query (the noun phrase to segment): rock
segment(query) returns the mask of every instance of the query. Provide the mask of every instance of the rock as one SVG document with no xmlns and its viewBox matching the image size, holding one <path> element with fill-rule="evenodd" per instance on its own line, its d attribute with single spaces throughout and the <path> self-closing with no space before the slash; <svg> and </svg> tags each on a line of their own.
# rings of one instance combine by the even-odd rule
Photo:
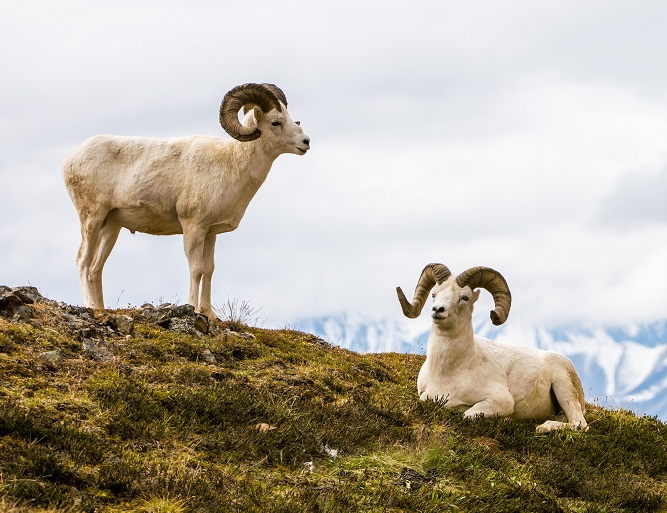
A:
<svg viewBox="0 0 667 513">
<path fill-rule="evenodd" d="M 123 335 L 128 335 L 135 336 L 134 324 L 134 320 L 132 317 L 125 315 L 111 315 L 107 320 L 107 325 L 109 325 L 114 331 Z"/>
<path fill-rule="evenodd" d="M 194 321 L 194 326 L 197 330 L 203 334 L 209 334 L 209 322 L 208 317 L 200 313 L 196 313 Z"/>
<path fill-rule="evenodd" d="M 323 346 L 327 348 L 330 348 L 335 347 L 332 344 L 325 340 L 319 337 L 313 336 L 314 337 L 310 340 L 313 342 L 321 346 Z"/>
<path fill-rule="evenodd" d="M 88 323 L 77 323 L 72 326 L 78 328 L 75 332 L 80 340 L 83 341 L 89 339 L 102 339 L 106 334 L 106 327 L 90 322 Z"/>
<path fill-rule="evenodd" d="M 62 362 L 63 358 L 62 353 L 58 350 L 52 350 L 54 351 L 49 351 L 41 354 L 42 359 L 46 367 L 52 370 L 57 370 L 60 366 Z"/>
<path fill-rule="evenodd" d="M 192 318 L 173 318 L 166 320 L 167 324 L 165 325 L 160 322 L 160 325 L 169 329 L 175 331 L 192 335 L 198 337 L 202 336 L 200 332 L 195 328 L 194 319 Z"/>
<path fill-rule="evenodd" d="M 168 303 L 159 305 L 157 308 L 149 304 L 142 305 L 144 315 L 161 327 L 198 336 L 202 334 L 211 334 L 213 330 L 216 330 L 215 326 L 205 315 L 196 312 L 193 306 L 188 304 L 182 305 L 174 305 Z"/>
<path fill-rule="evenodd" d="M 181 317 L 193 317 L 195 314 L 195 310 L 193 306 L 188 304 L 173 306 L 171 310 L 174 316 Z"/>
<path fill-rule="evenodd" d="M 36 310 L 31 305 L 36 302 L 44 300 L 35 287 L 25 286 L 13 288 L 13 289 L 6 286 L 0 286 L 0 314 L 15 321 L 26 322 L 36 316 Z"/>
<path fill-rule="evenodd" d="M 217 364 L 217 360 L 213 354 L 209 349 L 205 349 L 202 353 L 202 358 L 206 363 L 210 365 L 214 365 Z"/>
<path fill-rule="evenodd" d="M 20 298 L 12 291 L 13 290 L 3 286 L 0 290 L 0 314 L 1 314 L 7 317 L 12 317 L 14 313 L 15 308 L 22 304 Z"/>
<path fill-rule="evenodd" d="M 44 301 L 45 299 L 38 291 L 37 287 L 29 286 L 21 286 L 13 289 L 14 293 L 20 298 L 23 304 L 30 304 Z"/>
<path fill-rule="evenodd" d="M 16 307 L 13 310 L 14 313 L 11 320 L 16 321 L 26 322 L 29 320 L 34 318 L 36 314 L 36 309 L 28 304 L 21 304 Z"/>
<path fill-rule="evenodd" d="M 90 308 L 70 305 L 65 305 L 62 309 L 64 313 L 68 314 L 74 317 L 82 317 L 86 319 L 94 318 L 94 310 Z"/>
<path fill-rule="evenodd" d="M 229 340 L 229 337 L 235 338 L 239 338 L 247 340 L 254 340 L 257 338 L 252 333 L 244 332 L 239 332 L 228 329 L 225 329 L 219 333 L 219 336 L 225 341 Z"/>
<path fill-rule="evenodd" d="M 160 305 L 157 310 L 160 312 L 160 316 L 158 319 L 158 324 L 168 319 L 175 318 L 193 318 L 195 314 L 194 306 L 188 304 L 182 305 L 176 305 L 166 304 L 164 305 Z"/>
<path fill-rule="evenodd" d="M 431 469 L 424 474 L 408 467 L 403 467 L 396 484 L 403 486 L 408 490 L 417 490 L 427 483 L 431 483 L 435 482 L 438 476 L 436 469 Z"/>
<path fill-rule="evenodd" d="M 113 358 L 113 354 L 105 347 L 105 343 L 101 340 L 95 339 L 84 339 L 82 343 L 83 350 L 93 358 L 100 361 L 105 362 L 109 361 Z"/>
<path fill-rule="evenodd" d="M 153 310 L 148 309 L 146 310 L 149 315 L 158 325 L 169 328 L 170 320 L 176 318 L 194 318 L 195 313 L 193 305 L 174 305 L 166 303 L 159 306 Z"/>
</svg>

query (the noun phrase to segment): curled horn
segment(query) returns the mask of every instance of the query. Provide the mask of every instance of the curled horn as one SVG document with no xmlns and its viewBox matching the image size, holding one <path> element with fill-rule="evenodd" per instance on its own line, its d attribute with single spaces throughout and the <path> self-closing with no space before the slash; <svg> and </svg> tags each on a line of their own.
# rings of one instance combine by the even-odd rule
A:
<svg viewBox="0 0 667 513">
<path fill-rule="evenodd" d="M 494 301 L 495 307 L 489 314 L 494 325 L 500 325 L 505 322 L 509 313 L 511 305 L 511 294 L 507 283 L 503 276 L 498 272 L 488 267 L 475 267 L 462 272 L 456 279 L 457 284 L 461 287 L 468 286 L 472 289 L 479 288 L 483 288 L 491 293 Z"/>
<path fill-rule="evenodd" d="M 235 87 L 224 96 L 220 109 L 220 123 L 224 130 L 232 137 L 243 142 L 251 141 L 261 136 L 261 131 L 255 127 L 245 127 L 239 122 L 238 113 L 245 104 L 255 104 L 265 113 L 275 108 L 282 113 L 281 101 L 286 98 L 281 90 L 272 84 L 261 84 L 249 83 Z"/>
<path fill-rule="evenodd" d="M 405 317 L 414 318 L 418 317 L 422 310 L 425 301 L 429 293 L 436 283 L 439 284 L 443 283 L 451 274 L 450 270 L 442 264 L 436 263 L 431 263 L 424 268 L 419 279 L 414 295 L 412 303 L 408 301 L 400 287 L 395 288 Z"/>
<path fill-rule="evenodd" d="M 283 91 L 277 86 L 275 84 L 263 83 L 262 85 L 273 92 L 278 99 L 287 107 L 288 103 L 286 99 L 286 97 Z"/>
<path fill-rule="evenodd" d="M 273 92 L 278 99 L 287 107 L 288 104 L 284 92 L 277 86 L 275 84 L 263 83 L 262 86 Z M 252 104 L 245 104 L 243 107 L 243 112 L 244 116 L 252 107 Z"/>
</svg>

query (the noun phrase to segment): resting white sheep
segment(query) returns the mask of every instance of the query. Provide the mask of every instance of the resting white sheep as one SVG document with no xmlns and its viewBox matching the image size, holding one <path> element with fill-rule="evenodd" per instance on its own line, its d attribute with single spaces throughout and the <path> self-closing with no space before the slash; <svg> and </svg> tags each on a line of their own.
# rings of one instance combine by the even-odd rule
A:
<svg viewBox="0 0 667 513">
<path fill-rule="evenodd" d="M 418 375 L 417 386 L 420 400 L 444 400 L 447 407 L 465 409 L 465 417 L 484 416 L 507 416 L 541 422 L 536 431 L 543 433 L 562 428 L 586 429 L 584 394 L 580 380 L 570 360 L 555 352 L 500 344 L 473 334 L 472 315 L 474 305 L 480 294 L 478 287 L 488 290 L 494 298 L 495 307 L 491 314 L 492 321 L 496 326 L 505 322 L 511 306 L 511 295 L 505 279 L 495 270 L 485 267 L 472 268 L 454 277 L 446 266 L 439 264 L 428 264 L 421 274 L 412 303 L 408 301 L 399 286 L 396 290 L 404 314 L 413 319 L 420 314 L 429 292 L 433 289 L 432 326 L 427 345 L 427 357 Z"/>
<path fill-rule="evenodd" d="M 168 139 L 134 137 L 98 136 L 88 139 L 65 160 L 62 170 L 64 181 L 80 218 L 82 239 L 77 258 L 84 304 L 95 309 L 103 309 L 102 270 L 122 228 L 157 235 L 182 234 L 190 271 L 189 303 L 210 318 L 215 318 L 211 305 L 211 280 L 214 269 L 214 248 L 217 234 L 237 229 L 249 203 L 266 178 L 274 160 L 283 153 L 305 154 L 310 147 L 310 141 L 297 122 L 289 118 L 285 94 L 273 84 L 245 84 L 234 88 L 226 94 L 220 108 L 220 124 L 234 140 L 197 136 Z M 237 117 L 242 106 L 246 112 L 242 125 Z"/>
</svg>

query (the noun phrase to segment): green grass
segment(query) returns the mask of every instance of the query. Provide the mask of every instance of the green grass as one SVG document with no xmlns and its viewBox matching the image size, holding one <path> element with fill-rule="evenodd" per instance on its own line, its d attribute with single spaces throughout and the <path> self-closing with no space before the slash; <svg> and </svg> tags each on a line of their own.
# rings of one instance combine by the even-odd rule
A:
<svg viewBox="0 0 667 513">
<path fill-rule="evenodd" d="M 667 510 L 667 433 L 665 424 L 655 419 L 588 405 L 589 432 L 564 431 L 537 436 L 533 424 L 497 418 L 468 420 L 436 403 L 418 401 L 414 383 L 424 357 L 398 354 L 362 355 L 326 345 L 313 336 L 295 331 L 249 328 L 236 321 L 226 326 L 253 333 L 255 340 L 232 334 L 197 337 L 163 329 L 147 321 L 138 309 L 121 312 L 135 318 L 137 336 L 130 339 L 109 332 L 105 337 L 113 357 L 108 361 L 95 360 L 81 349 L 81 327 L 71 328 L 53 305 L 37 304 L 37 323 L 10 322 L 0 316 L 0 512 L 82 512 L 400 512 L 482 511 L 497 512 L 650 512 Z M 59 349 L 63 360 L 50 364 L 42 354 Z M 201 356 L 208 348 L 219 363 L 207 365 Z M 263 422 L 273 429 L 256 429 Z M 107 314 L 97 314 L 101 324 Z"/>
</svg>

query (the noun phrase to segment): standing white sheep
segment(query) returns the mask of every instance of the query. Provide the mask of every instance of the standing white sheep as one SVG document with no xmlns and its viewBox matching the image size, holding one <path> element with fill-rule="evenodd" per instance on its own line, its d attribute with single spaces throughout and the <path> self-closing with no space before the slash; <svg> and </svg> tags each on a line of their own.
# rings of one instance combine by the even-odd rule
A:
<svg viewBox="0 0 667 513">
<path fill-rule="evenodd" d="M 397 287 L 398 298 L 405 315 L 411 319 L 419 316 L 429 292 L 433 289 L 432 328 L 428 338 L 426 360 L 420 370 L 417 382 L 418 393 L 421 400 L 445 401 L 446 407 L 463 409 L 465 417 L 484 416 L 507 416 L 541 422 L 536 431 L 543 433 L 562 428 L 587 429 L 584 394 L 580 380 L 570 360 L 555 352 L 505 345 L 474 335 L 472 321 L 473 308 L 482 287 L 492 294 L 495 305 L 490 317 L 496 326 L 504 323 L 510 311 L 511 297 L 507 283 L 500 273 L 487 267 L 474 267 L 454 277 L 446 266 L 439 264 L 428 264 L 421 274 L 412 303 L 408 302 L 401 288 Z"/>
<path fill-rule="evenodd" d="M 306 154 L 311 143 L 297 122 L 290 118 L 284 93 L 273 84 L 245 84 L 234 88 L 226 94 L 220 108 L 220 124 L 234 140 L 197 136 L 167 139 L 102 135 L 88 139 L 65 160 L 62 171 L 65 184 L 79 215 L 82 239 L 77 258 L 84 304 L 95 309 L 103 309 L 102 270 L 122 228 L 157 235 L 183 234 L 185 251 L 190 269 L 190 283 L 188 303 L 210 318 L 215 318 L 211 305 L 211 280 L 214 269 L 214 248 L 217 234 L 237 229 L 249 203 L 265 180 L 274 160 L 283 153 Z M 246 112 L 241 125 L 238 117 L 241 107 Z"/>
</svg>

